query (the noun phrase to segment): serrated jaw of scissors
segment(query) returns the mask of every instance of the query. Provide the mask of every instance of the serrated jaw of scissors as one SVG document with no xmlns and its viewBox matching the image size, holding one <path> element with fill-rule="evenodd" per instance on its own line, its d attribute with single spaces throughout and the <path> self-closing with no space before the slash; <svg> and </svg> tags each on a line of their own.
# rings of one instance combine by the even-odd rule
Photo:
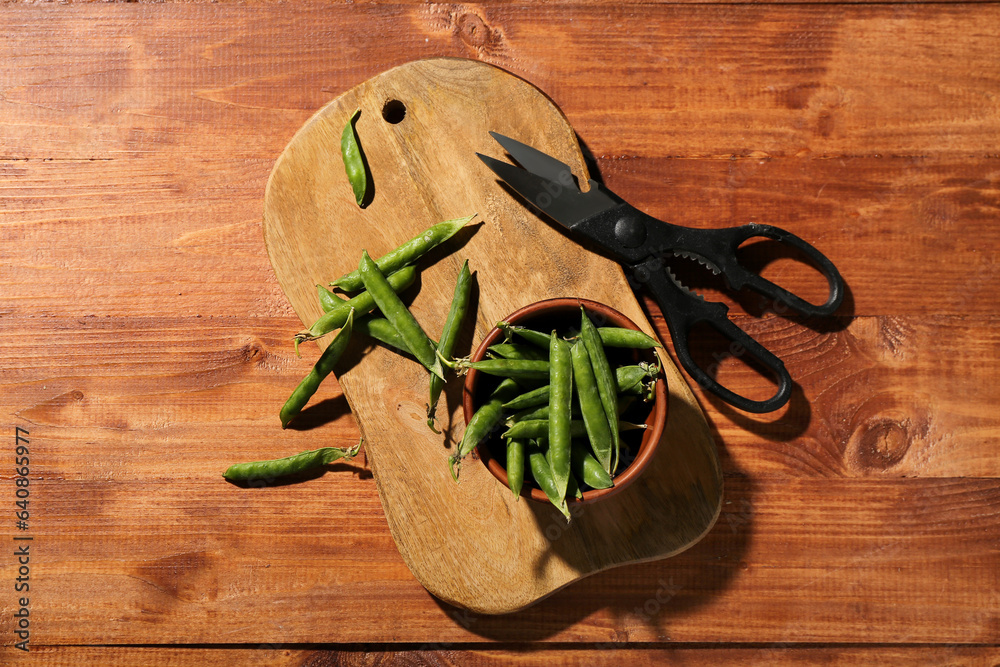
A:
<svg viewBox="0 0 1000 667">
<path fill-rule="evenodd" d="M 676 249 L 671 251 L 674 256 L 693 260 L 710 271 L 714 275 L 720 275 L 723 271 L 710 260 L 695 252 Z"/>
<path fill-rule="evenodd" d="M 702 301 L 706 301 L 703 296 L 693 291 L 682 283 L 669 267 L 665 267 L 665 272 L 669 280 L 684 293 L 692 297 Z"/>
</svg>

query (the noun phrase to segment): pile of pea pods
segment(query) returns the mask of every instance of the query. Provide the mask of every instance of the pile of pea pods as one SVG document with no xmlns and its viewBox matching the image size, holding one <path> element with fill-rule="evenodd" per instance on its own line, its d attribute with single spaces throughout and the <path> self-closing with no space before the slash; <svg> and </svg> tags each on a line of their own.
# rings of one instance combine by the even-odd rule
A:
<svg viewBox="0 0 1000 667">
<path fill-rule="evenodd" d="M 333 338 L 310 371 L 301 381 L 278 412 L 283 429 L 297 417 L 341 358 L 352 335 L 363 334 L 391 348 L 410 355 L 426 367 L 430 374 L 427 416 L 429 428 L 434 428 L 434 414 L 445 384 L 445 372 L 441 359 L 450 359 L 469 303 L 473 279 L 466 260 L 457 277 L 452 303 L 438 342 L 430 338 L 397 294 L 414 283 L 416 275 L 415 263 L 433 248 L 448 240 L 473 219 L 475 215 L 437 223 L 375 261 L 363 250 L 357 269 L 332 282 L 330 286 L 353 296 L 344 299 L 326 287 L 317 284 L 318 297 L 324 313 L 310 328 L 295 335 L 296 351 L 300 343 L 333 334 Z M 350 449 L 323 448 L 280 459 L 234 464 L 222 476 L 231 481 L 267 480 L 297 473 L 343 458 L 355 456 L 358 446 Z"/>
<path fill-rule="evenodd" d="M 584 488 L 602 489 L 611 487 L 622 458 L 622 431 L 643 429 L 644 425 L 622 421 L 620 417 L 636 398 L 650 401 L 659 368 L 656 364 L 632 363 L 612 367 L 606 348 L 650 349 L 661 344 L 643 332 L 625 328 L 596 326 L 581 306 L 579 327 L 562 336 L 557 330 L 546 332 L 502 322 L 497 325 L 506 333 L 505 342 L 489 347 L 487 358 L 479 361 L 457 360 L 448 364 L 458 370 L 471 369 L 502 379 L 471 417 L 452 461 L 452 472 L 462 459 L 502 427 L 508 485 L 513 494 L 520 495 L 528 474 L 552 504 L 570 520 L 567 498 L 581 498 Z"/>
</svg>

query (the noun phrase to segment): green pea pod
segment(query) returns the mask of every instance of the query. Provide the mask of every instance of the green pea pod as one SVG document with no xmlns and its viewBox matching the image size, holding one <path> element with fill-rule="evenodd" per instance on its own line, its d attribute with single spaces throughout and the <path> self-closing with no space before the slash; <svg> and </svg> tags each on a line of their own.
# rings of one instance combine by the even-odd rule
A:
<svg viewBox="0 0 1000 667">
<path fill-rule="evenodd" d="M 597 329 L 601 342 L 605 347 L 647 349 L 662 347 L 659 341 L 652 337 L 641 331 L 626 328 L 614 327 L 601 327 Z"/>
<path fill-rule="evenodd" d="M 384 318 L 359 317 L 354 324 L 355 333 L 366 335 L 385 345 L 405 354 L 411 354 L 409 350 L 405 347 L 405 343 L 389 322 Z M 321 285 L 317 285 L 317 290 L 321 307 L 326 313 L 338 308 L 342 308 L 346 301 Z"/>
<path fill-rule="evenodd" d="M 506 421 L 507 425 L 509 426 L 520 421 L 531 420 L 549 420 L 549 406 L 546 402 L 546 404 L 534 407 L 528 407 L 511 415 Z M 571 408 L 571 412 L 574 422 L 581 416 L 579 407 L 575 401 Z"/>
<path fill-rule="evenodd" d="M 571 497 L 582 500 L 583 496 L 582 490 L 574 474 L 571 469 L 567 484 L 566 499 Z M 549 463 L 550 470 L 552 468 L 552 449 L 542 443 L 547 443 L 547 439 L 542 438 L 538 440 L 540 446 L 545 452 L 546 458 Z"/>
<path fill-rule="evenodd" d="M 499 358 L 508 359 L 531 360 L 547 360 L 547 354 L 543 351 L 535 346 L 531 346 L 512 343 L 499 343 L 489 347 L 487 351 Z"/>
<path fill-rule="evenodd" d="M 339 297 L 328 289 L 322 286 L 317 284 L 317 292 L 319 301 L 324 313 L 326 313 L 336 308 L 341 307 L 344 302 L 345 304 L 345 299 Z"/>
<path fill-rule="evenodd" d="M 472 363 L 466 359 L 451 361 L 445 360 L 446 365 L 459 371 L 473 369 L 489 375 L 522 379 L 547 379 L 549 375 L 549 362 L 537 360 L 509 359 L 486 359 Z"/>
<path fill-rule="evenodd" d="M 251 481 L 260 480 L 266 482 L 272 479 L 294 474 L 331 463 L 342 458 L 349 460 L 356 456 L 360 447 L 360 443 L 354 447 L 348 450 L 332 447 L 326 447 L 283 458 L 235 464 L 231 466 L 223 473 L 223 477 L 231 481 Z"/>
<path fill-rule="evenodd" d="M 519 395 L 504 404 L 503 408 L 516 411 L 544 405 L 548 406 L 549 388 L 548 384 Z"/>
<path fill-rule="evenodd" d="M 368 176 L 366 170 L 364 158 L 359 144 L 355 129 L 355 123 L 362 110 L 357 109 L 346 124 L 342 133 L 341 142 L 342 158 L 347 176 L 355 196 L 357 205 L 362 207 L 368 191 Z"/>
<path fill-rule="evenodd" d="M 375 263 L 383 274 L 388 276 L 408 265 L 412 264 L 434 247 L 449 239 L 476 216 L 472 215 L 465 217 L 438 223 L 426 229 L 413 238 L 377 259 Z M 330 284 L 346 292 L 353 292 L 363 288 L 363 283 L 359 271 L 353 271 L 335 280 Z"/>
<path fill-rule="evenodd" d="M 457 279 L 452 301 L 440 339 L 436 346 L 436 353 L 439 357 L 450 358 L 461 328 L 470 299 L 472 284 L 472 278 L 467 259 L 463 264 Z M 432 374 L 430 381 L 429 391 L 430 397 L 427 409 L 427 424 L 434 431 L 434 417 L 438 402 L 445 385 L 444 379 Z"/>
<path fill-rule="evenodd" d="M 583 495 L 582 490 L 576 477 L 571 471 L 568 479 L 567 490 L 567 497 L 572 497 L 582 501 Z"/>
<path fill-rule="evenodd" d="M 307 330 L 295 335 L 296 344 L 303 342 L 320 338 L 342 327 L 350 310 L 354 309 L 359 318 L 373 311 L 377 305 L 373 296 L 367 290 L 348 300 L 338 299 L 339 303 L 332 304 L 332 308 L 321 317 Z M 405 267 L 386 278 L 391 291 L 398 292 L 408 287 L 414 282 L 417 270 L 413 267 Z"/>
<path fill-rule="evenodd" d="M 547 459 L 545 455 L 537 445 L 533 445 L 528 448 L 528 466 L 535 481 L 545 494 L 551 503 L 570 521 L 571 517 L 565 498 L 565 490 L 560 492 Z"/>
<path fill-rule="evenodd" d="M 546 351 L 549 349 L 549 334 L 527 328 L 517 325 L 513 325 L 502 320 L 495 325 L 502 330 L 508 339 L 517 336 L 533 344 Z"/>
<path fill-rule="evenodd" d="M 569 345 L 553 331 L 550 337 L 549 360 L 549 383 L 550 387 L 549 404 L 548 438 L 554 482 L 561 498 L 565 498 L 570 474 L 571 423 L 571 409 L 573 389 L 573 368 Z"/>
<path fill-rule="evenodd" d="M 503 433 L 503 437 L 508 438 L 525 438 L 530 439 L 543 438 L 547 438 L 549 434 L 550 423 L 549 419 L 537 419 L 526 419 L 510 423 L 507 430 Z M 569 420 L 569 425 L 570 437 L 586 437 L 586 430 L 582 420 Z"/>
<path fill-rule="evenodd" d="M 602 465 L 586 448 L 580 441 L 574 441 L 571 452 L 571 469 L 575 477 L 594 489 L 603 489 L 613 486 L 612 478 Z"/>
<path fill-rule="evenodd" d="M 621 366 L 616 369 L 617 393 L 634 394 L 638 395 L 646 389 L 645 381 L 656 376 L 659 371 L 657 366 L 643 363 L 638 365 Z M 549 385 L 543 385 L 519 395 L 507 402 L 503 407 L 509 410 L 517 411 L 529 408 L 548 405 Z"/>
<path fill-rule="evenodd" d="M 354 325 L 355 332 L 366 335 L 383 344 L 405 354 L 412 354 L 406 346 L 406 343 L 389 321 L 382 317 L 366 317 L 357 320 Z"/>
<path fill-rule="evenodd" d="M 604 409 L 591 361 L 585 343 L 578 341 L 571 346 L 574 384 L 589 442 L 598 460 L 607 472 L 611 472 L 613 443 L 608 418 Z M 615 415 L 617 419 L 617 399 Z"/>
<path fill-rule="evenodd" d="M 548 436 L 550 419 L 527 419 L 509 424 L 507 430 L 503 432 L 503 437 L 524 438 L 533 439 Z M 587 438 L 587 433 L 583 420 L 571 420 L 569 423 L 570 429 L 571 438 Z M 620 431 L 642 430 L 648 427 L 644 424 L 639 424 L 628 422 L 619 422 Z"/>
<path fill-rule="evenodd" d="M 456 465 L 483 441 L 487 438 L 492 430 L 503 421 L 503 403 L 511 398 L 518 390 L 518 386 L 514 380 L 509 378 L 502 381 L 492 393 L 487 401 L 480 406 L 469 420 L 457 449 L 449 460 L 453 477 L 457 478 Z"/>
<path fill-rule="evenodd" d="M 412 314 L 395 292 L 386 278 L 371 259 L 366 251 L 362 251 L 362 257 L 359 263 L 359 268 L 366 291 L 372 298 L 380 311 L 389 320 L 405 342 L 414 357 L 432 373 L 443 379 L 443 370 L 432 343 Z"/>
<path fill-rule="evenodd" d="M 620 440 L 617 410 L 617 383 L 607 358 L 597 330 L 587 315 L 585 309 L 581 307 L 581 317 L 580 338 L 583 342 L 589 355 L 601 401 L 603 406 L 611 433 L 612 451 L 611 463 L 609 473 L 613 475 L 617 467 L 620 449 Z"/>
<path fill-rule="evenodd" d="M 506 469 L 509 488 L 516 497 L 520 495 L 523 485 L 525 470 L 525 459 L 526 441 L 522 439 L 507 439 L 506 458 Z"/>
<path fill-rule="evenodd" d="M 636 395 L 641 395 L 647 402 L 653 400 L 653 393 L 655 386 L 655 382 L 660 370 L 659 365 L 643 362 L 639 364 L 619 367 L 615 371 L 619 394 Z"/>
<path fill-rule="evenodd" d="M 321 355 L 314 366 L 292 393 L 281 409 L 279 415 L 283 429 L 298 414 L 317 390 L 321 383 L 332 371 L 347 345 L 351 334 L 355 310 L 351 309 L 348 313 L 343 326 Z"/>
</svg>

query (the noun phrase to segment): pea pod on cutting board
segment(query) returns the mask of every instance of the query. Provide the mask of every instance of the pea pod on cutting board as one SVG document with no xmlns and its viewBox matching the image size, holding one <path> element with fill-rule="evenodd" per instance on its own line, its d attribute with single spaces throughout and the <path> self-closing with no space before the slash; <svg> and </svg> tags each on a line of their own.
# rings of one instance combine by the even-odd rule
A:
<svg viewBox="0 0 1000 667">
<path fill-rule="evenodd" d="M 369 178 L 365 159 L 360 146 L 355 126 L 362 110 L 357 109 L 348 121 L 343 130 L 341 138 L 341 154 L 348 180 L 354 193 L 357 205 L 362 208 L 365 204 L 369 189 Z"/>
<path fill-rule="evenodd" d="M 475 218 L 475 214 L 468 216 L 444 221 L 436 224 L 424 230 L 414 237 L 375 260 L 376 266 L 386 275 L 390 275 L 406 266 L 415 263 L 429 251 L 448 240 Z M 359 271 L 356 270 L 342 276 L 330 284 L 346 292 L 358 291 L 364 287 Z"/>
<path fill-rule="evenodd" d="M 264 241 L 279 284 L 305 328 L 321 314 L 314 286 L 351 269 L 363 246 L 380 253 L 394 239 L 409 239 L 421 231 L 418 219 L 426 210 L 445 219 L 477 211 L 488 215 L 485 225 L 458 251 L 480 275 L 476 330 L 481 333 L 521 306 L 552 296 L 555 284 L 563 294 L 579 294 L 614 307 L 648 330 L 648 321 L 621 272 L 606 257 L 584 252 L 507 194 L 474 154 L 474 148 L 489 149 L 489 130 L 525 129 L 526 137 L 566 163 L 582 183 L 590 177 L 573 129 L 544 92 L 490 64 L 448 57 L 406 63 L 349 89 L 309 119 L 274 165 L 263 204 Z M 597 512 L 584 512 L 562 531 L 557 544 L 540 535 L 551 521 L 540 522 L 531 502 L 516 503 L 509 489 L 499 485 L 484 505 L 476 491 L 494 480 L 477 461 L 467 460 L 457 485 L 440 464 L 442 437 L 425 428 L 426 370 L 412 360 L 395 354 L 370 354 L 340 373 L 336 379 L 366 440 L 366 450 L 390 532 L 413 575 L 436 598 L 479 615 L 513 612 L 596 571 L 672 555 L 707 533 L 721 504 L 721 483 L 711 433 L 697 403 L 670 365 L 666 371 L 673 405 L 684 403 L 669 433 L 671 457 L 657 457 L 644 474 L 652 480 L 624 503 L 612 498 Z M 360 210 L 351 196 L 332 197 L 329 193 L 348 188 L 340 165 L 329 169 L 331 134 L 335 144 L 346 118 L 357 108 L 365 109 L 357 129 L 378 181 L 375 202 Z M 452 293 L 454 272 L 421 269 L 417 312 L 437 315 L 427 332 L 437 336 Z M 389 99 L 408 109 L 400 123 L 383 122 L 377 112 Z M 662 522 L 662 507 L 676 508 L 677 521 Z M 458 439 L 464 419 L 443 430 Z M 530 251 L 544 239 L 546 262 Z M 553 555 L 553 549 L 573 554 L 571 563 Z M 641 540 L 622 534 L 621 525 L 628 525 Z M 681 470 L 669 466 L 672 460 L 684 460 Z M 404 175 L 396 179 L 382 177 L 383 171 Z M 329 474 L 323 484 L 337 483 Z"/>
<path fill-rule="evenodd" d="M 395 292 L 390 283 L 368 255 L 366 251 L 362 251 L 362 257 L 359 263 L 359 270 L 366 290 L 387 320 L 389 320 L 405 342 L 411 353 L 432 373 L 443 379 L 444 373 L 434 347 L 429 338 L 412 314 Z"/>
<path fill-rule="evenodd" d="M 317 390 L 322 381 L 331 373 L 346 348 L 351 335 L 354 313 L 354 309 L 350 308 L 343 326 L 318 359 L 313 368 L 299 384 L 283 405 L 279 413 L 283 429 L 298 414 Z"/>
<path fill-rule="evenodd" d="M 331 303 L 329 309 L 306 330 L 295 335 L 295 342 L 299 343 L 320 338 L 342 327 L 349 311 L 353 310 L 360 315 L 365 315 L 376 309 L 377 303 L 371 292 L 365 291 L 348 300 L 339 300 L 341 303 Z M 403 268 L 384 279 L 391 291 L 396 292 L 404 290 L 412 284 L 416 277 L 416 271 L 413 266 Z"/>
<path fill-rule="evenodd" d="M 439 342 L 435 346 L 435 352 L 438 357 L 450 358 L 459 335 L 469 303 L 472 287 L 472 278 L 467 259 L 460 270 L 456 283 L 452 301 Z M 438 401 L 445 385 L 445 379 L 436 375 L 431 375 L 429 390 L 430 397 L 427 409 L 427 422 L 430 429 L 434 429 L 434 417 Z"/>
</svg>

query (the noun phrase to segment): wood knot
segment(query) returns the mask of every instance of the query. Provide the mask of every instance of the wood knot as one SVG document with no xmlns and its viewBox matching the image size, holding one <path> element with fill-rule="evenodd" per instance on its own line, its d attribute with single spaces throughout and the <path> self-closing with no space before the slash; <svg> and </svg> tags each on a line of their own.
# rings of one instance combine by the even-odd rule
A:
<svg viewBox="0 0 1000 667">
<path fill-rule="evenodd" d="M 868 425 L 861 434 L 855 454 L 857 464 L 863 468 L 871 470 L 884 470 L 890 468 L 900 462 L 904 457 L 909 449 L 913 439 L 912 426 L 910 420 L 897 421 L 892 419 L 879 419 Z"/>
<path fill-rule="evenodd" d="M 471 12 L 464 12 L 457 17 L 455 23 L 459 37 L 465 44 L 479 51 L 492 52 L 496 51 L 502 40 L 500 32 L 491 28 L 478 14 Z"/>
<path fill-rule="evenodd" d="M 254 339 L 243 346 L 240 351 L 240 355 L 247 363 L 259 363 L 267 357 L 267 352 L 260 340 Z"/>
</svg>

